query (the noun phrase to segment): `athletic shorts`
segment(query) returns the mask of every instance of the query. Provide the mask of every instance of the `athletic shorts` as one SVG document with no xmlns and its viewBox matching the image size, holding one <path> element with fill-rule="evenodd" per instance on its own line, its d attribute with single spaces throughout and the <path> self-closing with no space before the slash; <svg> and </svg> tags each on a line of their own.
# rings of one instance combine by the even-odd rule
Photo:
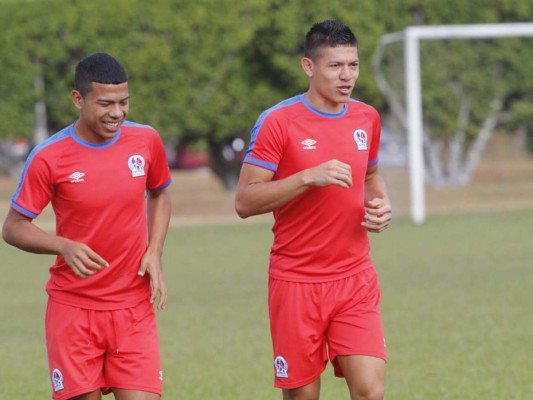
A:
<svg viewBox="0 0 533 400">
<path fill-rule="evenodd" d="M 152 304 L 147 300 L 131 308 L 108 311 L 88 310 L 58 303 L 49 298 L 46 314 L 46 335 L 49 367 L 54 399 L 61 400 L 100 389 L 104 394 L 110 392 L 112 388 L 117 388 L 157 393 L 162 394 L 162 373 L 159 344 L 155 314 Z"/>
<path fill-rule="evenodd" d="M 305 283 L 285 281 L 269 278 L 269 308 L 275 375 L 274 386 L 283 389 L 292 389 L 306 385 L 316 380 L 325 369 L 328 359 L 332 360 L 336 377 L 344 377 L 336 360 L 338 355 L 366 355 L 386 360 L 385 342 L 379 307 L 380 297 L 378 278 L 375 269 L 371 267 L 345 279 L 322 283 Z"/>
</svg>

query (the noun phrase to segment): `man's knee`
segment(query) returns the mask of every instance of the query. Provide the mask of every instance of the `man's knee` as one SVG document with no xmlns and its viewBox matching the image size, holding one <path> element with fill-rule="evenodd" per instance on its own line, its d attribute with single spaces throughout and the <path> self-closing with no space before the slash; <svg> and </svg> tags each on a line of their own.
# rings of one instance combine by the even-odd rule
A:
<svg viewBox="0 0 533 400">
<path fill-rule="evenodd" d="M 283 400 L 319 400 L 320 390 L 320 379 L 317 380 L 307 385 L 293 389 L 283 389 Z"/>
<path fill-rule="evenodd" d="M 283 400 L 319 400 L 319 394 L 309 393 L 300 391 L 297 389 L 291 389 L 289 390 L 284 390 L 283 393 Z"/>
<path fill-rule="evenodd" d="M 385 387 L 384 383 L 380 382 L 370 382 L 365 385 L 359 385 L 355 388 L 351 388 L 350 391 L 351 400 L 384 400 Z"/>
<path fill-rule="evenodd" d="M 346 379 L 349 388 L 351 400 L 381 400 L 384 398 L 385 386 L 385 361 L 378 358 L 367 356 L 339 356 L 337 360 Z"/>
</svg>

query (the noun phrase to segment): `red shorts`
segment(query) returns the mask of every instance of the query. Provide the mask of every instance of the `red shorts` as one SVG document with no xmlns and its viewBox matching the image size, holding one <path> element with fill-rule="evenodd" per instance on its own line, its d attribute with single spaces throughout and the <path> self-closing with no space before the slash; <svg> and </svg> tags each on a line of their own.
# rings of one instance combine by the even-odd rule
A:
<svg viewBox="0 0 533 400">
<path fill-rule="evenodd" d="M 316 380 L 325 369 L 328 359 L 332 361 L 336 376 L 340 377 L 344 376 L 335 360 L 338 355 L 363 355 L 386 359 L 386 353 L 383 329 L 379 308 L 380 294 L 377 274 L 374 268 L 369 268 L 350 277 L 336 281 L 321 283 L 307 283 L 291 282 L 273 279 L 269 279 L 269 307 L 275 374 L 275 386 L 279 388 L 290 389 L 306 385 Z"/>
<path fill-rule="evenodd" d="M 54 399 L 61 400 L 100 389 L 105 393 L 109 393 L 112 388 L 117 388 L 157 393 L 162 394 L 162 373 L 158 335 L 153 305 L 147 300 L 131 308 L 108 311 L 88 310 L 58 303 L 49 298 L 46 314 L 46 336 L 49 366 Z"/>
</svg>

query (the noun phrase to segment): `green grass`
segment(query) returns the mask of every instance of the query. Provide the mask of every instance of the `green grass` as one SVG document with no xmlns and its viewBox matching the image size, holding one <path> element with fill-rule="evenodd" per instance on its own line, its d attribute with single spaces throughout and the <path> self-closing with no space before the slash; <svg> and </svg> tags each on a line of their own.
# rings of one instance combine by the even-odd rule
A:
<svg viewBox="0 0 533 400">
<path fill-rule="evenodd" d="M 374 260 L 379 271 L 383 296 L 382 306 L 389 355 L 387 385 L 387 400 L 408 400 L 531 399 L 533 391 L 533 318 L 531 310 L 533 303 L 533 211 L 504 213 L 432 217 L 422 226 L 415 226 L 407 221 L 396 221 L 388 232 L 372 236 Z M 206 399 L 228 400 L 251 399 L 281 399 L 280 393 L 272 387 L 271 354 L 266 299 L 268 253 L 272 236 L 268 225 L 258 223 L 232 226 L 176 228 L 169 232 L 165 256 L 165 270 L 171 297 L 167 309 L 158 314 L 165 373 L 165 399 Z M 1 243 L 0 320 L 0 399 L 50 399 L 44 343 L 43 321 L 46 296 L 44 289 L 51 257 L 26 254 Z M 329 366 L 323 377 L 322 400 L 349 399 L 344 381 L 333 377 Z"/>
</svg>

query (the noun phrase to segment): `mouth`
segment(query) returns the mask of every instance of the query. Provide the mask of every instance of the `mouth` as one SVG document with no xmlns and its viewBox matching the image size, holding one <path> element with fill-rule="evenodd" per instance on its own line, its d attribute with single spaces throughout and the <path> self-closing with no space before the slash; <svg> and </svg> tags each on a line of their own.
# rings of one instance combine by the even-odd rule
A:
<svg viewBox="0 0 533 400">
<path fill-rule="evenodd" d="M 343 95 L 350 95 L 353 87 L 349 85 L 344 85 L 346 86 L 338 86 L 337 88 L 339 92 Z"/>
<path fill-rule="evenodd" d="M 120 122 L 103 122 L 104 125 L 108 130 L 113 131 L 117 130 L 119 128 L 120 124 Z"/>
</svg>

